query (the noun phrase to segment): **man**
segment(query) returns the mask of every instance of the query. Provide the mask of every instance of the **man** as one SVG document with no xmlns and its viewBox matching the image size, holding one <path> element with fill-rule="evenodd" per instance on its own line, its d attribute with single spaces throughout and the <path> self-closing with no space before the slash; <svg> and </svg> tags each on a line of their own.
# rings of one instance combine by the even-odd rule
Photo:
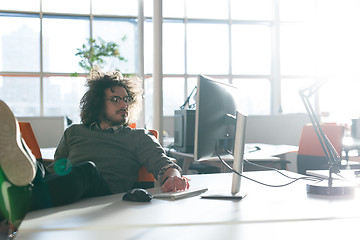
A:
<svg viewBox="0 0 360 240">
<path fill-rule="evenodd" d="M 3 195 L 0 204 L 2 213 L 16 227 L 22 219 L 9 219 L 11 215 L 11 210 L 8 203 L 14 194 L 10 190 L 10 186 L 25 194 L 32 190 L 28 209 L 31 210 L 63 205 L 74 202 L 82 198 L 100 196 L 124 192 L 132 188 L 137 178 L 137 174 L 141 166 L 145 166 L 162 184 L 161 188 L 164 192 L 184 190 L 190 187 L 187 179 L 181 176 L 180 169 L 165 153 L 158 141 L 147 131 L 143 129 L 132 129 L 127 126 L 134 121 L 140 109 L 142 93 L 139 80 L 135 78 L 124 78 L 118 71 L 107 75 L 93 69 L 88 82 L 88 89 L 81 101 L 81 124 L 75 124 L 66 129 L 55 153 L 55 162 L 50 173 L 34 158 L 20 137 L 18 124 L 10 109 L 4 102 L 0 100 L 0 181 L 5 182 L 8 187 L 7 196 Z M 26 210 L 23 214 L 19 213 L 17 218 L 22 218 L 25 214 Z M 27 207 L 24 202 L 16 204 Z"/>
</svg>

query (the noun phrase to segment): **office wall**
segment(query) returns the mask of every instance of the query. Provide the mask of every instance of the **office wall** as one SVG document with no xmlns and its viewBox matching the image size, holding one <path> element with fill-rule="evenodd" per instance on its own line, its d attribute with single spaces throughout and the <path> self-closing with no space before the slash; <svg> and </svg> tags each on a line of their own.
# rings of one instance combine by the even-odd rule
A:
<svg viewBox="0 0 360 240">
<path fill-rule="evenodd" d="M 300 138 L 302 127 L 306 124 L 310 123 L 310 121 L 307 114 L 303 113 L 294 113 L 296 114 L 262 115 L 252 115 L 248 116 L 246 131 L 246 143 L 258 143 L 279 144 L 294 145 L 298 145 Z M 164 130 L 168 133 L 170 137 L 174 136 L 174 116 L 165 116 L 164 119 Z"/>
<path fill-rule="evenodd" d="M 311 122 L 307 114 L 303 113 L 296 113 L 292 114 L 266 115 L 252 115 L 248 116 L 246 131 L 246 143 L 258 143 L 279 144 L 294 145 L 298 145 L 300 138 L 301 132 L 304 125 L 305 125 Z"/>
<path fill-rule="evenodd" d="M 60 140 L 66 127 L 66 120 L 64 116 L 55 116 L 53 117 L 17 117 L 18 121 L 30 122 L 36 138 L 41 149 L 42 148 L 50 148 L 57 147 Z"/>
</svg>

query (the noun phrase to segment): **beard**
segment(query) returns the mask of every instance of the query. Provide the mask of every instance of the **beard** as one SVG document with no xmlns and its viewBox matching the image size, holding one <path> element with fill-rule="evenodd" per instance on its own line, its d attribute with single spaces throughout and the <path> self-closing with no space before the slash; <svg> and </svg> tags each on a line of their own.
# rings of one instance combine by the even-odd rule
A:
<svg viewBox="0 0 360 240">
<path fill-rule="evenodd" d="M 105 114 L 103 114 L 102 118 L 101 118 L 103 122 L 106 122 L 112 126 L 123 125 L 127 125 L 128 123 L 128 115 L 126 114 L 122 114 L 122 118 L 120 120 L 110 116 L 110 117 Z"/>
</svg>

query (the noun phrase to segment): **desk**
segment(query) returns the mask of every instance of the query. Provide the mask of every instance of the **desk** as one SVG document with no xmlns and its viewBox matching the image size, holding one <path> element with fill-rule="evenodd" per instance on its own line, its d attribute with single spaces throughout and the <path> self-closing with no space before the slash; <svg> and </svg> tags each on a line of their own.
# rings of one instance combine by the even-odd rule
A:
<svg viewBox="0 0 360 240">
<path fill-rule="evenodd" d="M 281 170 L 286 170 L 288 161 L 286 159 L 286 154 L 292 152 L 297 152 L 298 148 L 297 146 L 289 145 L 276 145 L 260 143 L 250 143 L 246 144 L 246 149 L 252 149 L 259 146 L 260 150 L 259 151 L 255 151 L 245 154 L 245 158 L 250 161 L 261 165 L 262 164 L 266 165 L 271 164 L 279 164 Z M 171 148 L 168 152 L 170 156 L 177 158 L 183 158 L 184 162 L 182 167 L 184 175 L 188 173 L 191 163 L 194 162 L 194 154 L 190 153 L 185 153 L 179 152 Z M 223 166 L 217 158 L 216 159 L 212 159 L 208 161 L 203 162 L 214 166 Z M 221 170 L 224 171 L 224 169 Z"/>
<path fill-rule="evenodd" d="M 17 240 L 65 239 L 69 240 L 76 239 L 96 240 L 103 239 L 187 239 L 224 239 L 228 240 L 267 239 L 287 240 L 308 239 L 342 239 L 348 236 L 357 237 L 360 223 L 359 193 L 357 188 L 355 196 L 349 197 L 323 196 L 315 196 L 306 193 L 306 181 L 298 181 L 291 185 L 280 188 L 271 188 L 243 179 L 242 188 L 248 195 L 240 201 L 222 200 L 211 200 L 195 197 L 174 201 L 155 199 L 148 203 L 125 202 L 121 199 L 122 194 L 96 198 L 88 199 L 69 205 L 45 210 L 35 211 L 27 214 L 18 231 Z M 222 191 L 230 191 L 231 174 L 223 173 L 221 174 L 189 175 L 193 187 L 202 186 L 207 186 L 210 194 Z M 289 180 L 274 171 L 258 171 L 256 172 L 246 172 L 245 175 L 270 184 L 280 184 Z M 300 175 L 286 171 L 281 172 L 294 176 Z"/>
<path fill-rule="evenodd" d="M 43 159 L 46 160 L 50 160 L 48 161 L 52 160 L 50 161 L 54 160 L 54 156 L 56 149 L 57 148 L 40 148 L 41 154 Z"/>
<path fill-rule="evenodd" d="M 350 151 L 355 150 L 359 152 L 360 148 L 360 139 L 351 137 L 344 137 L 343 140 L 343 150 L 345 153 L 345 159 L 348 163 L 350 159 L 349 153 Z M 360 153 L 356 154 L 359 155 L 359 154 Z"/>
</svg>

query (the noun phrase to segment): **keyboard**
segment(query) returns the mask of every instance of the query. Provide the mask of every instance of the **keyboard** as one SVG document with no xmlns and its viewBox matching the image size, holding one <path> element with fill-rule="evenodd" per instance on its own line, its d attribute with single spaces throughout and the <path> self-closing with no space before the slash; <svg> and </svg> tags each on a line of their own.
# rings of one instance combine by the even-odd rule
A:
<svg viewBox="0 0 360 240">
<path fill-rule="evenodd" d="M 153 198 L 165 199 L 174 200 L 190 197 L 196 196 L 201 194 L 207 191 L 209 189 L 205 188 L 191 188 L 183 191 L 173 192 L 169 192 L 153 193 Z"/>
</svg>

